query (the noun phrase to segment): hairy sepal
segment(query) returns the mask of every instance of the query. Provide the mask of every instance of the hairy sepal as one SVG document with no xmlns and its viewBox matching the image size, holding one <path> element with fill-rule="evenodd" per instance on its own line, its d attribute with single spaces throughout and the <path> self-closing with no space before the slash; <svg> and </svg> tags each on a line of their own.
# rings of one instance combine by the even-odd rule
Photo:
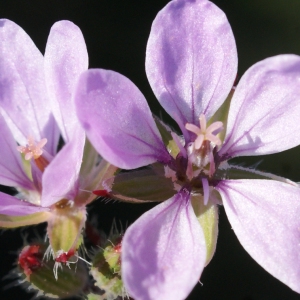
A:
<svg viewBox="0 0 300 300">
<path fill-rule="evenodd" d="M 203 195 L 192 195 L 192 206 L 193 208 L 199 223 L 202 229 L 204 234 L 207 252 L 206 259 L 206 265 L 208 265 L 213 256 L 215 252 L 218 234 L 218 207 L 213 201 L 209 199 L 208 203 L 204 206 Z"/>
<path fill-rule="evenodd" d="M 83 189 L 79 191 L 78 195 L 76 197 L 76 204 L 79 205 L 83 204 L 86 205 L 96 199 L 96 195 L 87 191 L 104 190 L 103 181 L 114 176 L 118 172 L 118 168 L 108 162 L 101 157 L 92 145 L 88 139 L 86 139 L 84 149 L 83 160 L 80 171 L 81 185 Z"/>
<path fill-rule="evenodd" d="M 223 128 L 218 135 L 222 142 L 224 140 L 226 133 L 227 122 L 228 118 L 228 114 L 232 97 L 234 93 L 234 88 L 233 88 L 226 99 L 223 103 L 219 108 L 209 120 L 207 124 L 207 126 L 215 122 L 220 121 L 223 123 Z"/>
<path fill-rule="evenodd" d="M 158 117 L 154 116 L 154 120 L 157 127 L 161 135 L 163 141 L 168 151 L 173 158 L 177 158 L 175 157 L 179 154 L 180 150 L 173 138 L 172 135 L 172 131 L 170 127 L 166 124 L 161 121 Z"/>
<path fill-rule="evenodd" d="M 228 162 L 223 162 L 218 169 L 214 175 L 214 178 L 218 180 L 230 180 L 235 179 L 233 180 L 244 179 L 256 179 L 273 180 L 290 184 L 294 186 L 298 186 L 298 184 L 290 180 L 280 176 L 275 175 L 271 173 L 264 172 L 256 170 L 253 168 L 249 168 L 243 167 L 236 165 L 231 165 L 226 163 Z"/>
<path fill-rule="evenodd" d="M 153 169 L 143 169 L 137 170 L 131 172 L 121 173 L 109 179 L 104 182 L 105 189 L 107 189 L 112 197 L 120 200 L 126 202 L 131 202 L 135 203 L 140 202 L 160 202 L 168 199 L 173 196 L 176 192 L 174 189 L 174 184 L 170 178 L 166 178 L 164 173 L 157 173 L 157 171 Z"/>
<path fill-rule="evenodd" d="M 63 208 L 57 208 L 55 212 L 52 216 L 48 223 L 47 232 L 49 239 L 50 244 L 55 256 L 60 251 L 67 252 L 72 249 L 76 251 L 82 242 L 82 230 L 84 226 L 86 219 L 86 213 L 85 209 L 75 209 L 67 207 Z"/>
</svg>

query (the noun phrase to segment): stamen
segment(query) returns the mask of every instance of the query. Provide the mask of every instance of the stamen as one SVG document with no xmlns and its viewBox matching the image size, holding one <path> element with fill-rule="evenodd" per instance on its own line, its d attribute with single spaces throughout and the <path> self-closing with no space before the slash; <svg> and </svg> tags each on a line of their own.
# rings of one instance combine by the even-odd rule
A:
<svg viewBox="0 0 300 300">
<path fill-rule="evenodd" d="M 207 178 L 204 177 L 200 179 L 202 180 L 203 191 L 204 205 L 207 205 L 209 198 L 209 184 Z"/>
<path fill-rule="evenodd" d="M 197 136 L 194 143 L 195 149 L 198 150 L 200 149 L 204 141 L 207 140 L 214 144 L 215 145 L 221 145 L 221 142 L 222 143 L 220 139 L 217 135 L 223 128 L 223 123 L 219 121 L 217 122 L 212 123 L 211 125 L 206 128 L 207 124 L 205 115 L 201 114 L 199 118 L 199 120 L 200 128 L 193 124 L 189 123 L 186 124 L 185 127 L 188 130 L 196 134 Z"/>
<path fill-rule="evenodd" d="M 17 146 L 17 150 L 21 153 L 25 154 L 25 160 L 29 160 L 33 158 L 36 160 L 37 159 L 43 154 L 43 148 L 47 142 L 47 140 L 48 139 L 44 138 L 37 143 L 35 143 L 34 139 L 30 135 L 27 140 L 28 142 L 26 146 Z"/>
</svg>

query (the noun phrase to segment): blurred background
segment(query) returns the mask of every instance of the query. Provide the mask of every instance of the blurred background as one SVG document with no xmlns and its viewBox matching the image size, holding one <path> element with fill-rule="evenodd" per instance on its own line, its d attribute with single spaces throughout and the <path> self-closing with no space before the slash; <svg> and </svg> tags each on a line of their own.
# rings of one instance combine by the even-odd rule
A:
<svg viewBox="0 0 300 300">
<path fill-rule="evenodd" d="M 164 0 L 141 1 L 136 0 L 37 0 L 0 0 L 0 17 L 10 19 L 21 26 L 31 37 L 43 54 L 49 31 L 54 22 L 64 19 L 72 21 L 80 27 L 86 40 L 90 61 L 90 68 L 101 68 L 115 70 L 130 78 L 145 95 L 153 112 L 163 116 L 164 120 L 170 121 L 167 115 L 158 104 L 148 83 L 145 73 L 145 49 L 152 22 L 156 15 L 168 2 Z M 274 55 L 286 53 L 300 54 L 300 0 L 217 0 L 213 2 L 225 12 L 232 27 L 236 40 L 239 58 L 238 78 L 255 62 Z M 239 243 L 227 220 L 224 210 L 220 208 L 219 236 L 216 253 L 211 262 L 204 271 L 200 281 L 188 299 L 218 299 L 261 300 L 300 299 L 300 295 L 292 291 L 261 268 L 246 252 Z M 3 279 L 9 273 L 16 261 L 17 250 L 23 247 L 27 234 L 27 240 L 34 238 L 37 234 L 44 235 L 45 225 L 32 228 L 0 231 L 0 300 L 32 299 L 33 295 L 26 292 L 12 279 Z M 96 217 L 99 228 L 108 233 L 114 218 L 124 226 L 131 223 L 143 212 L 149 209 L 151 205 L 135 205 L 112 202 L 97 201 L 89 210 L 90 216 Z M 258 169 L 274 173 L 300 182 L 300 147 L 279 154 L 260 157 L 238 159 L 238 162 L 248 166 L 260 163 Z"/>
</svg>

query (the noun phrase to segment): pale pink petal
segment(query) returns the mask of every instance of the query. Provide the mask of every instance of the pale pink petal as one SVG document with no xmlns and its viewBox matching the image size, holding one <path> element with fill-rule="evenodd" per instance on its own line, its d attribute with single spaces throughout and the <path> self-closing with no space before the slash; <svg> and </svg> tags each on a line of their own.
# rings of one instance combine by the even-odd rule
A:
<svg viewBox="0 0 300 300">
<path fill-rule="evenodd" d="M 239 83 L 232 98 L 229 113 L 225 140 L 224 144 L 219 153 L 219 155 L 228 157 L 269 154 L 278 152 L 292 148 L 300 144 L 300 103 L 299 99 L 300 83 L 300 57 L 295 55 L 280 55 L 274 57 L 268 58 L 255 64 L 244 74 Z"/>
<path fill-rule="evenodd" d="M 159 13 L 153 23 L 146 51 L 146 71 L 151 86 L 156 96 L 163 107 L 178 123 L 186 138 L 190 137 L 184 127 L 186 123 L 192 123 L 198 125 L 199 116 L 203 112 L 208 120 L 225 100 L 231 89 L 237 73 L 237 55 L 235 42 L 231 28 L 225 15 L 219 8 L 209 1 L 203 0 L 196 1 L 176 0 L 168 3 Z"/>
<path fill-rule="evenodd" d="M 48 211 L 48 209 L 30 203 L 20 199 L 18 199 L 14 197 L 4 193 L 0 192 L 0 214 L 4 215 L 13 216 L 23 216 L 35 213 L 44 211 Z"/>
<path fill-rule="evenodd" d="M 122 278 L 129 295 L 135 299 L 152 300 L 162 299 L 167 300 L 185 299 L 197 283 L 205 265 L 206 255 L 206 249 L 204 237 L 202 230 L 197 220 L 189 199 L 189 193 L 183 191 L 168 200 L 158 205 L 144 214 L 133 224 L 128 229 L 125 234 L 122 244 Z"/>
<path fill-rule="evenodd" d="M 69 21 L 61 21 L 54 24 L 51 29 L 48 39 L 45 54 L 45 74 L 48 93 L 52 100 L 51 102 L 54 115 L 61 131 L 62 136 L 66 142 L 70 140 L 70 135 L 72 136 L 75 127 L 78 126 L 78 122 L 72 97 L 80 74 L 88 69 L 88 56 L 85 42 L 82 34 L 80 30 L 76 25 Z"/>
<path fill-rule="evenodd" d="M 8 186 L 21 187 L 27 189 L 34 189 L 33 184 L 25 173 L 23 168 L 23 164 L 21 159 L 21 155 L 16 148 L 18 147 L 2 116 L 0 115 L 0 150 L 0 184 Z"/>
<path fill-rule="evenodd" d="M 28 136 L 33 136 L 35 140 L 40 140 L 47 137 L 48 141 L 46 147 L 47 151 L 52 154 L 56 151 L 58 136 L 58 131 L 51 112 L 50 100 L 47 95 L 44 76 L 43 61 L 43 56 L 30 38 L 21 27 L 11 21 L 2 19 L 0 23 L 0 112 L 2 113 L 11 129 L 15 139 L 22 145 L 26 144 Z"/>
<path fill-rule="evenodd" d="M 83 156 L 83 153 L 85 141 L 85 135 L 82 128 L 77 128 L 76 132 L 74 131 L 70 140 L 57 154 L 45 170 L 43 174 L 42 183 L 43 188 L 42 191 L 41 204 L 43 207 L 47 207 L 62 199 L 74 200 L 74 199 L 78 192 L 79 185 L 78 178 Z"/>
<path fill-rule="evenodd" d="M 300 187 L 289 184 L 270 180 L 225 180 L 220 182 L 216 188 L 221 194 L 226 213 L 234 231 L 242 245 L 246 250 L 263 268 L 292 289 L 299 293 L 300 289 Z"/>
<path fill-rule="evenodd" d="M 163 143 L 161 137 L 155 124 L 150 110 L 145 98 L 136 86 L 127 78 L 116 72 L 98 69 L 91 69 L 84 73 L 80 78 L 75 99 L 77 107 L 77 114 L 80 121 L 86 132 L 89 139 L 97 151 L 108 161 L 118 167 L 126 169 L 131 169 L 147 165 L 156 161 L 160 161 L 165 163 L 169 161 L 170 156 Z"/>
</svg>

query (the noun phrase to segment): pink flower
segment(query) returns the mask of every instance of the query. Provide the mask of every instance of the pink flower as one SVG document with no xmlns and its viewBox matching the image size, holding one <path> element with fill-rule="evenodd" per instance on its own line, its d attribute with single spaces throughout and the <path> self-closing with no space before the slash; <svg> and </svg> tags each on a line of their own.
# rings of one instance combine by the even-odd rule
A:
<svg viewBox="0 0 300 300">
<path fill-rule="evenodd" d="M 82 190 L 96 188 L 104 175 L 100 172 L 104 162 L 99 163 L 98 154 L 89 153 L 88 158 L 82 164 L 85 142 L 85 134 L 77 120 L 73 98 L 74 91 L 79 75 L 88 68 L 88 57 L 85 42 L 80 29 L 70 21 L 61 21 L 54 24 L 51 29 L 48 39 L 44 57 L 23 29 L 11 21 L 7 20 L 0 20 L 0 127 L 1 131 L 0 140 L 0 184 L 13 187 L 18 191 L 16 197 L 0 192 L 0 226 L 8 228 L 35 224 L 48 221 L 47 231 L 54 256 L 60 251 L 66 252 L 71 249 L 77 249 L 86 217 L 86 205 L 97 196 Z M 64 140 L 59 142 L 60 136 Z"/>
<path fill-rule="evenodd" d="M 299 98 L 300 76 L 300 58 L 295 55 L 280 55 L 263 60 L 250 68 L 241 79 L 232 97 L 227 118 L 226 104 L 218 111 L 232 89 L 237 70 L 237 57 L 235 41 L 229 24 L 223 12 L 211 2 L 204 0 L 173 0 L 157 16 L 153 23 L 146 51 L 146 71 L 151 86 L 159 102 L 178 124 L 183 134 L 182 138 L 171 133 L 177 145 L 176 154 L 164 144 L 145 99 L 136 86 L 127 78 L 113 71 L 101 70 L 90 70 L 81 75 L 76 94 L 77 114 L 91 142 L 103 157 L 120 168 L 131 169 L 158 162 L 164 165 L 165 176 L 173 179 L 175 195 L 144 214 L 127 229 L 122 246 L 122 276 L 129 295 L 136 299 L 185 299 L 198 281 L 205 266 L 213 254 L 217 232 L 213 225 L 218 219 L 217 204 L 219 194 L 230 222 L 239 240 L 248 253 L 264 268 L 295 291 L 300 292 L 300 253 L 299 249 L 300 231 L 300 191 L 297 185 L 282 178 L 248 169 L 229 165 L 226 161 L 232 157 L 275 153 L 294 147 L 300 143 L 300 103 Z M 210 227 L 211 245 L 204 227 L 200 217 L 205 214 L 205 208 L 213 210 Z"/>
</svg>

